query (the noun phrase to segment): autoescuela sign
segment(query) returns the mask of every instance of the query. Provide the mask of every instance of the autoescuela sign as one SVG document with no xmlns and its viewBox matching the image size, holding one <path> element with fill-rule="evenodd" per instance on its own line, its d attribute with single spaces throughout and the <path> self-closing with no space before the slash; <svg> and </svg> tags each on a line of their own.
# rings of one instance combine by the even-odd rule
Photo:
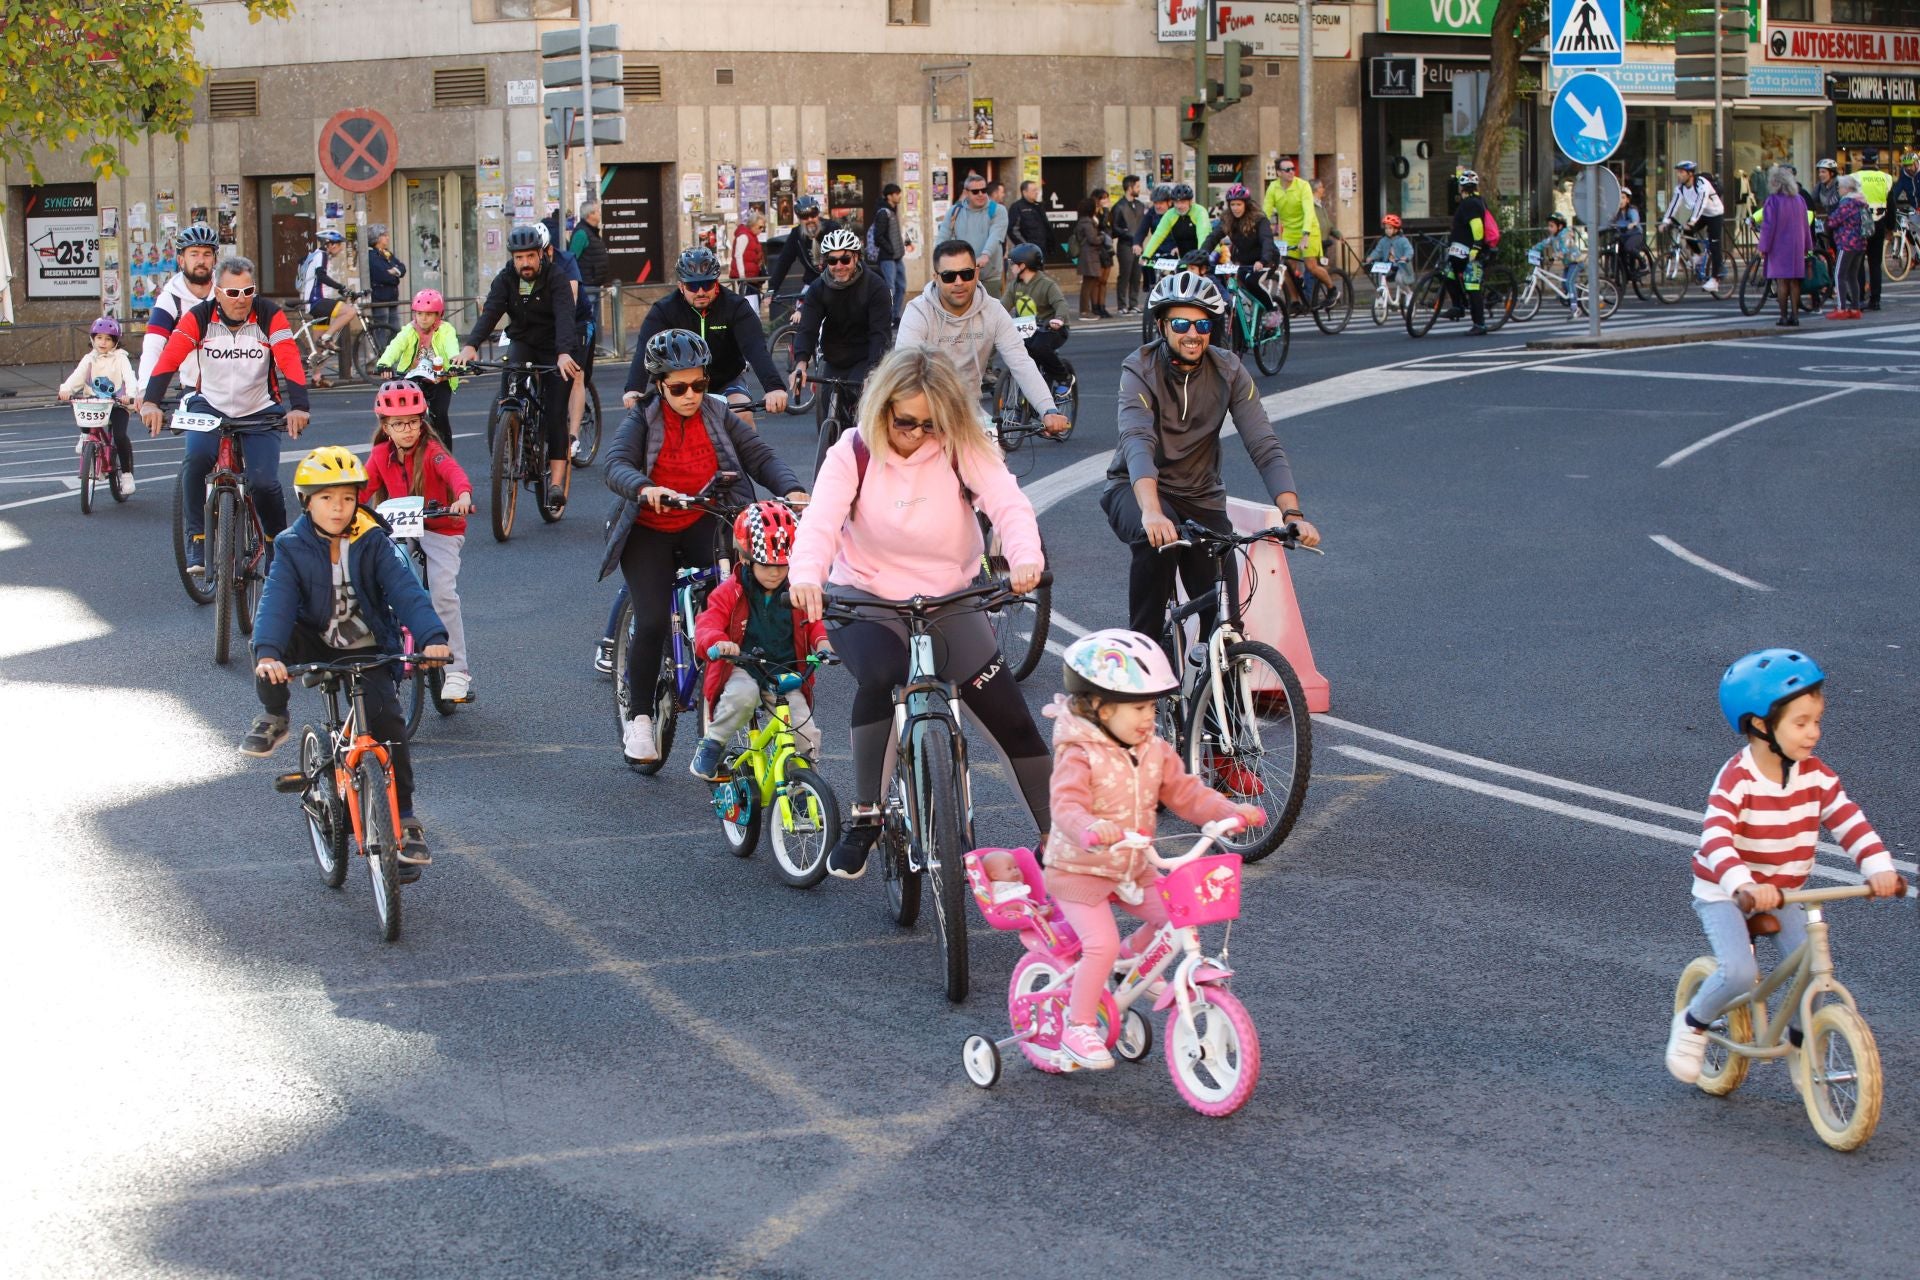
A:
<svg viewBox="0 0 1920 1280">
<path fill-rule="evenodd" d="M 25 231 L 25 264 L 28 298 L 98 298 L 100 294 L 98 255 L 99 225 L 95 188 L 89 184 L 29 188 L 23 211 Z"/>
<path fill-rule="evenodd" d="M 1768 21 L 1764 36 L 1763 47 L 1767 60 L 1875 65 L 1910 67 L 1920 64 L 1920 32 L 1860 27 L 1782 23 Z"/>
</svg>

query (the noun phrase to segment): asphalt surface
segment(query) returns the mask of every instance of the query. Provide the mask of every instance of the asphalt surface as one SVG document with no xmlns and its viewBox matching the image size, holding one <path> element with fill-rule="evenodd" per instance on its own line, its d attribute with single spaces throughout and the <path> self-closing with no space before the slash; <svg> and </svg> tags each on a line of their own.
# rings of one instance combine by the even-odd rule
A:
<svg viewBox="0 0 1920 1280">
<path fill-rule="evenodd" d="M 0 695 L 17 832 L 4 938 L 11 1073 L 4 1271 L 27 1276 L 978 1276 L 1043 1266 L 1067 1275 L 1735 1275 L 1756 1268 L 1910 1276 L 1906 1189 L 1920 1169 L 1920 1018 L 1912 905 L 1841 903 L 1830 911 L 1838 968 L 1877 1033 L 1887 1092 L 1877 1136 L 1849 1156 L 1820 1146 L 1781 1065 L 1765 1064 L 1728 1100 L 1675 1084 L 1660 1063 L 1675 976 L 1704 946 L 1688 902 L 1688 845 L 1713 774 L 1735 747 L 1713 700 L 1722 665 L 1765 643 L 1805 646 L 1833 676 L 1823 750 L 1903 862 L 1914 856 L 1915 538 L 1920 291 L 1905 285 L 1863 325 L 1810 324 L 1786 338 L 1594 354 L 1524 352 L 1543 320 L 1471 343 L 1456 324 L 1414 343 L 1396 327 L 1298 334 L 1282 374 L 1262 380 L 1328 554 L 1291 563 L 1319 667 L 1333 683 L 1304 816 L 1282 849 L 1252 871 L 1231 951 L 1264 1052 L 1260 1088 L 1237 1116 L 1207 1120 L 1180 1102 L 1160 1052 L 1104 1075 L 1043 1076 L 1013 1056 L 991 1092 L 966 1082 L 958 1049 L 970 1032 L 1003 1033 L 1012 939 L 976 928 L 973 998 L 953 1008 L 939 994 L 933 933 L 890 924 L 877 876 L 800 893 L 725 851 L 683 732 L 663 773 L 641 779 L 621 763 L 607 682 L 589 664 L 613 590 L 598 582 L 604 471 L 583 472 L 562 523 L 522 522 L 507 546 L 474 526 L 461 581 L 479 702 L 422 726 L 414 757 L 436 863 L 405 895 L 401 941 L 379 942 L 364 873 L 332 892 L 314 874 L 296 804 L 267 786 L 294 754 L 256 763 L 233 751 L 254 707 L 245 668 L 211 663 L 211 612 L 184 599 L 171 560 L 167 487 L 179 444 L 141 439 L 137 496 L 79 515 L 65 409 L 0 412 Z M 1123 619 L 1125 558 L 1095 505 L 1126 329 L 1075 333 L 1084 408 L 1070 442 L 1032 446 L 1061 615 L 1084 627 Z M 366 442 L 367 393 L 321 393 L 308 444 Z M 995 772 L 975 778 L 984 842 L 1030 840 Z M 821 680 L 828 779 L 847 785 L 844 673 Z M 767 438 L 804 470 L 811 417 L 764 422 Z M 484 389 L 455 397 L 456 432 L 484 431 Z M 1230 489 L 1259 496 L 1251 463 L 1229 444 Z M 1037 708 L 1059 687 L 1051 655 L 1024 687 Z M 467 434 L 456 453 L 478 480 L 482 442 Z M 1675 452 L 1751 419 L 1751 425 L 1663 467 Z M 1629 304 L 1621 328 L 1673 322 Z M 294 719 L 319 719 L 316 694 L 296 692 Z"/>
</svg>

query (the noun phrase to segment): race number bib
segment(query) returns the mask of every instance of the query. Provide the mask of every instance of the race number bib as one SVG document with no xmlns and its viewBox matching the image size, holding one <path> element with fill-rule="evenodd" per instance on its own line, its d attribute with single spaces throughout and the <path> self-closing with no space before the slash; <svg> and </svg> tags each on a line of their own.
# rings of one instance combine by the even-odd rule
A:
<svg viewBox="0 0 1920 1280">
<path fill-rule="evenodd" d="M 1030 338 L 1037 332 L 1038 324 L 1037 318 L 1033 316 L 1019 316 L 1014 318 L 1013 322 L 1016 333 L 1023 340 Z"/>
<path fill-rule="evenodd" d="M 223 420 L 220 415 L 191 412 L 183 409 L 175 411 L 169 426 L 176 431 L 201 433 L 219 430 Z"/>
<path fill-rule="evenodd" d="M 391 499 L 382 503 L 377 509 L 378 514 L 389 524 L 392 537 L 396 539 L 418 539 L 424 529 L 424 496 Z"/>
</svg>

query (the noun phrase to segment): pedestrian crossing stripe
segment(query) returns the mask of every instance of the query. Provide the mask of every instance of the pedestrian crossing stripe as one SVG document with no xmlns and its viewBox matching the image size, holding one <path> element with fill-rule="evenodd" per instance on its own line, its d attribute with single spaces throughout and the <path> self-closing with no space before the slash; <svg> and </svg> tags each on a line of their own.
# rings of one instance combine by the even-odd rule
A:
<svg viewBox="0 0 1920 1280">
<path fill-rule="evenodd" d="M 1594 0 L 1575 0 L 1574 7 L 1553 48 L 1553 54 L 1569 55 L 1607 53 L 1619 53 L 1621 49 L 1620 41 L 1599 4 Z"/>
</svg>

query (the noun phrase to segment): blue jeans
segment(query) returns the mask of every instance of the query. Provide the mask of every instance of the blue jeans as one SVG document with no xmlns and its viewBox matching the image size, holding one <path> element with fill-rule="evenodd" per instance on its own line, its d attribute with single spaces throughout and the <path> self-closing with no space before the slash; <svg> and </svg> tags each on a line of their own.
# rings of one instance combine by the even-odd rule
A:
<svg viewBox="0 0 1920 1280">
<path fill-rule="evenodd" d="M 245 481 L 259 514 L 265 537 L 270 541 L 287 526 L 285 499 L 279 476 L 281 437 L 279 430 L 259 430 L 236 433 L 242 456 Z M 206 482 L 217 458 L 221 432 L 197 432 L 188 434 L 180 479 L 185 488 L 184 525 L 190 540 L 204 535 Z"/>
<path fill-rule="evenodd" d="M 1687 1010 L 1698 1022 L 1708 1023 L 1752 992 L 1760 981 L 1757 960 L 1748 934 L 1746 918 L 1737 905 L 1730 901 L 1707 901 L 1695 898 L 1692 902 L 1720 968 L 1698 989 Z M 1775 937 L 1782 960 L 1807 940 L 1805 907 L 1796 904 L 1773 911 L 1782 926 Z M 1790 1025 L 1797 1025 L 1798 1010 L 1789 1011 Z"/>
<path fill-rule="evenodd" d="M 891 291 L 891 315 L 893 323 L 897 327 L 901 320 L 906 298 L 906 281 L 903 261 L 883 260 L 878 264 L 881 278 Z"/>
</svg>

